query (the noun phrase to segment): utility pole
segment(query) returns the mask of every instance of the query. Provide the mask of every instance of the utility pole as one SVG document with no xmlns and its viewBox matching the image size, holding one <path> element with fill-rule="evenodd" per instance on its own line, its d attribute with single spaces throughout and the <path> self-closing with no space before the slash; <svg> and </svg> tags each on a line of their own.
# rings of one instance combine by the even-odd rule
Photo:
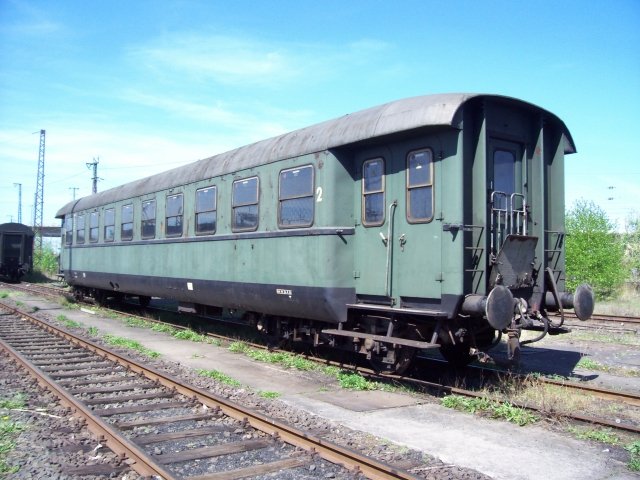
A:
<svg viewBox="0 0 640 480">
<path fill-rule="evenodd" d="M 93 170 L 92 185 L 92 193 L 95 194 L 97 193 L 97 183 L 99 179 L 97 175 L 97 168 L 99 161 L 99 156 L 97 159 L 93 157 L 93 162 L 89 163 L 88 161 L 86 164 L 87 168 Z"/>
<path fill-rule="evenodd" d="M 68 187 L 70 188 L 68 189 L 73 191 L 73 199 L 75 202 L 76 196 L 76 191 L 79 190 L 79 187 Z"/>
<path fill-rule="evenodd" d="M 20 183 L 14 183 L 14 187 L 17 186 L 18 188 L 18 197 L 19 201 L 18 208 L 18 223 L 22 223 L 22 184 Z"/>
<path fill-rule="evenodd" d="M 34 221 L 33 226 L 36 233 L 36 245 L 39 250 L 42 250 L 42 237 L 43 215 L 44 174 L 45 148 L 45 131 L 43 128 L 40 132 L 40 140 L 37 177 L 34 207 Z"/>
</svg>

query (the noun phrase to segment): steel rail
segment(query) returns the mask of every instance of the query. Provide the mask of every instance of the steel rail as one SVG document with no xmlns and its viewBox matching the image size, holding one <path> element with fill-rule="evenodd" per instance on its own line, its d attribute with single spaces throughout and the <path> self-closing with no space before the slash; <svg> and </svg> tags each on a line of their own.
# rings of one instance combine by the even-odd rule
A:
<svg viewBox="0 0 640 480">
<path fill-rule="evenodd" d="M 131 460 L 130 467 L 142 476 L 159 476 L 167 480 L 177 479 L 174 475 L 159 464 L 132 442 L 117 433 L 111 426 L 95 415 L 91 411 L 84 403 L 69 394 L 45 373 L 12 347 L 0 337 L 0 347 L 10 354 L 42 387 L 50 391 L 60 400 L 61 404 L 68 408 L 85 420 L 87 426 L 92 433 L 98 437 L 103 437 L 108 448 L 118 455 Z M 25 314 L 0 302 L 1 307 L 30 320 Z"/>
<path fill-rule="evenodd" d="M 39 326 L 99 355 L 119 363 L 133 372 L 141 374 L 159 383 L 201 403 L 211 409 L 219 409 L 229 417 L 245 422 L 254 428 L 271 435 L 312 454 L 316 454 L 326 460 L 355 472 L 359 472 L 373 480 L 391 480 L 396 479 L 415 480 L 419 477 L 366 456 L 360 453 L 325 440 L 287 425 L 253 410 L 243 407 L 221 397 L 196 387 L 182 384 L 178 378 L 121 356 L 116 352 L 85 339 L 81 338 L 62 328 L 57 328 L 32 316 L 0 302 L 0 306 L 7 308 L 34 324 Z M 90 410 L 84 408 L 78 401 L 78 410 L 90 414 Z M 64 392 L 59 387 L 55 387 L 55 391 Z M 170 474 L 162 474 L 171 478 Z"/>
</svg>

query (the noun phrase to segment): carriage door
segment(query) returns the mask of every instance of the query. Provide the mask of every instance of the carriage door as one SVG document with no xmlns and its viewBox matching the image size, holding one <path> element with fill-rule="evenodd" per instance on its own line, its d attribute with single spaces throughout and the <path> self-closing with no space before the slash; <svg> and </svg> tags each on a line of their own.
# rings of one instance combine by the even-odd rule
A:
<svg viewBox="0 0 640 480">
<path fill-rule="evenodd" d="M 526 212 L 526 199 L 523 187 L 524 183 L 523 174 L 524 170 L 522 161 L 523 149 L 520 144 L 491 138 L 489 152 L 489 188 L 490 196 L 489 200 L 490 218 L 490 253 L 495 256 L 500 249 L 505 239 L 509 234 L 522 235 L 527 235 Z"/>
<path fill-rule="evenodd" d="M 369 154 L 360 156 L 356 159 L 361 181 L 358 186 L 359 195 L 356 195 L 356 218 L 360 217 L 356 224 L 356 252 L 354 276 L 355 280 L 356 292 L 360 301 L 366 303 L 376 303 L 390 305 L 390 260 L 388 238 L 388 232 L 395 215 L 395 209 L 393 193 L 389 191 L 391 175 L 389 155 L 378 155 L 382 152 L 369 152 Z M 389 214 L 392 218 L 390 224 Z"/>
</svg>

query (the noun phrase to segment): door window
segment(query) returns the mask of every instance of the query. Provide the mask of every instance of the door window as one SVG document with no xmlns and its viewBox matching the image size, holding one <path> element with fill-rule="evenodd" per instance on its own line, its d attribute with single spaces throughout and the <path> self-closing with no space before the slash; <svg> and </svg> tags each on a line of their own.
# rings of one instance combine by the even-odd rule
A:
<svg viewBox="0 0 640 480">
<path fill-rule="evenodd" d="M 380 158 L 376 158 L 368 160 L 363 163 L 362 198 L 362 223 L 366 226 L 378 226 L 383 224 L 385 220 L 385 188 L 384 159 Z"/>
<path fill-rule="evenodd" d="M 496 149 L 493 156 L 494 170 L 494 181 L 493 190 L 496 192 L 501 192 L 505 194 L 504 196 L 500 195 L 495 199 L 498 204 L 498 208 L 506 209 L 508 200 L 515 191 L 515 167 L 516 159 L 514 151 L 500 149 Z"/>
<path fill-rule="evenodd" d="M 409 153 L 407 159 L 407 220 L 411 223 L 422 223 L 431 221 L 433 217 L 433 170 L 432 153 L 430 149 L 423 149 L 415 151 Z"/>
</svg>

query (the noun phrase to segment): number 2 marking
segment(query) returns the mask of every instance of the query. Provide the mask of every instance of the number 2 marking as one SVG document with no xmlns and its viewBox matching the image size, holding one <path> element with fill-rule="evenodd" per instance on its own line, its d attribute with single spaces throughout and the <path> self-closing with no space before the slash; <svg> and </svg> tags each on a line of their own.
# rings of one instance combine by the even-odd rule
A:
<svg viewBox="0 0 640 480">
<path fill-rule="evenodd" d="M 322 202 L 322 193 L 323 195 L 322 187 L 317 187 L 316 192 L 316 202 L 318 203 Z"/>
</svg>

